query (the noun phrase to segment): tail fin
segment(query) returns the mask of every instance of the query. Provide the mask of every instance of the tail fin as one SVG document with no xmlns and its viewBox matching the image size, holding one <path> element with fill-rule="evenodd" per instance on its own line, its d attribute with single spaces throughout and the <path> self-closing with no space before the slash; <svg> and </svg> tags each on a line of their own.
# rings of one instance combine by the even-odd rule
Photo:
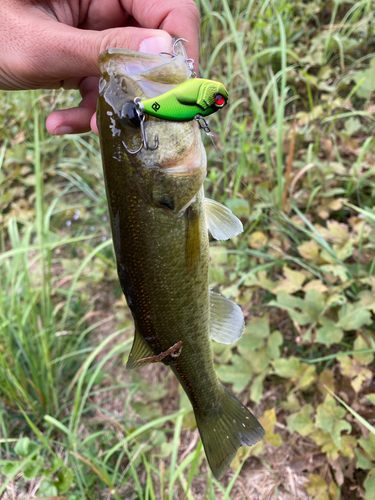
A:
<svg viewBox="0 0 375 500">
<path fill-rule="evenodd" d="M 212 409 L 209 413 L 201 414 L 195 414 L 197 424 L 203 444 L 208 462 L 215 478 L 220 479 L 234 458 L 237 451 L 240 446 L 251 446 L 261 440 L 265 432 L 262 426 L 251 412 L 227 389 L 223 386 L 224 390 L 222 400 L 218 406 Z"/>
</svg>

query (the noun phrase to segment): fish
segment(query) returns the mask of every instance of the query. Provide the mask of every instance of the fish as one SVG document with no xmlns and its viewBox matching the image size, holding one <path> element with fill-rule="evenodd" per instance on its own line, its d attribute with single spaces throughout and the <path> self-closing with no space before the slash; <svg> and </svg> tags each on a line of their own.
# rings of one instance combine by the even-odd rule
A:
<svg viewBox="0 0 375 500">
<path fill-rule="evenodd" d="M 214 238 L 221 240 L 229 239 L 243 230 L 241 223 L 228 208 L 215 201 L 205 198 L 203 186 L 206 175 L 206 156 L 197 120 L 183 121 L 165 120 L 145 114 L 143 125 L 148 147 L 142 147 L 143 136 L 134 107 L 135 97 L 143 102 L 165 94 L 189 80 L 190 72 L 186 64 L 186 55 L 182 46 L 177 56 L 172 58 L 129 51 L 121 48 L 111 48 L 100 54 L 99 65 L 102 75 L 99 84 L 97 115 L 105 183 L 119 281 L 134 320 L 134 339 L 126 367 L 132 369 L 160 361 L 172 370 L 191 402 L 209 466 L 216 479 L 221 479 L 240 446 L 252 446 L 264 436 L 264 430 L 254 415 L 219 380 L 215 371 L 210 338 L 229 345 L 239 339 L 244 332 L 244 317 L 239 306 L 209 288 L 209 231 Z"/>
</svg>

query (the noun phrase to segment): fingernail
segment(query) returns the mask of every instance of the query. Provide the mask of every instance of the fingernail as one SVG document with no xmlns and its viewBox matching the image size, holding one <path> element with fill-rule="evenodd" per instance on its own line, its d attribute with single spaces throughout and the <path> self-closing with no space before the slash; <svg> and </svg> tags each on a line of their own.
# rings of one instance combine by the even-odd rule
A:
<svg viewBox="0 0 375 500">
<path fill-rule="evenodd" d="M 54 131 L 53 135 L 60 135 L 69 134 L 73 134 L 74 132 L 73 128 L 69 126 L 61 125 L 63 126 L 57 126 Z"/>
<path fill-rule="evenodd" d="M 160 52 L 170 52 L 172 49 L 172 41 L 166 37 L 162 36 L 158 36 L 156 37 L 150 37 L 143 40 L 140 45 L 139 50 L 141 52 L 159 55 Z"/>
</svg>

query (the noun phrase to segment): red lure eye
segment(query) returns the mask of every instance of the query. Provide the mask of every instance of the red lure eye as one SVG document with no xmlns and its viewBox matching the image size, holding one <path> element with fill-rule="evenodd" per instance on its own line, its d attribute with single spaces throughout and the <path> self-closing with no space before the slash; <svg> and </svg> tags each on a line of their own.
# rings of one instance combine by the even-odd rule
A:
<svg viewBox="0 0 375 500">
<path fill-rule="evenodd" d="M 224 97 L 220 94 L 217 94 L 215 97 L 215 104 L 219 106 L 220 106 L 224 105 L 225 101 Z"/>
</svg>

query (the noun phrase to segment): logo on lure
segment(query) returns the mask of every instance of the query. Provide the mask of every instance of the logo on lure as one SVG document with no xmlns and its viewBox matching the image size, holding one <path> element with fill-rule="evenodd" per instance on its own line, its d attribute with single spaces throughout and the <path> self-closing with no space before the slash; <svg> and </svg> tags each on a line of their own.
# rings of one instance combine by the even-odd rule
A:
<svg viewBox="0 0 375 500">
<path fill-rule="evenodd" d="M 228 100 L 228 93 L 224 85 L 217 81 L 195 78 L 186 81 L 166 93 L 154 98 L 144 100 L 137 103 L 141 112 L 152 116 L 171 121 L 189 121 L 195 119 L 198 115 L 205 117 L 217 111 L 225 106 Z"/>
</svg>

